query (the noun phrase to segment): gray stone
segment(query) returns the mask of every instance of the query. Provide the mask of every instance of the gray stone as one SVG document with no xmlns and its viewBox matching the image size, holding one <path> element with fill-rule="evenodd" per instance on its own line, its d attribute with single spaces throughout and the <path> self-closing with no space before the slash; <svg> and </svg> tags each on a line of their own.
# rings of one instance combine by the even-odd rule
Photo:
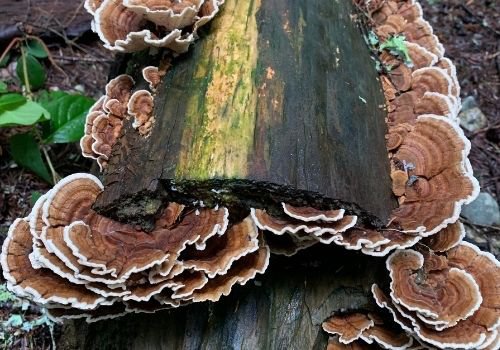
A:
<svg viewBox="0 0 500 350">
<path fill-rule="evenodd" d="M 468 96 L 461 100 L 461 111 L 465 111 L 473 108 L 478 107 L 477 101 L 476 100 L 474 96 Z"/>
<path fill-rule="evenodd" d="M 477 105 L 476 99 L 472 96 L 468 96 L 462 100 L 462 108 L 459 114 L 460 125 L 465 129 L 471 132 L 481 129 L 487 126 L 488 122 L 487 118 L 481 111 Z"/>
<path fill-rule="evenodd" d="M 488 226 L 496 225 L 500 225 L 500 212 L 498 203 L 489 193 L 481 192 L 478 196 L 476 200 L 469 204 L 463 207 L 461 214 L 464 217 L 473 224 Z"/>
</svg>

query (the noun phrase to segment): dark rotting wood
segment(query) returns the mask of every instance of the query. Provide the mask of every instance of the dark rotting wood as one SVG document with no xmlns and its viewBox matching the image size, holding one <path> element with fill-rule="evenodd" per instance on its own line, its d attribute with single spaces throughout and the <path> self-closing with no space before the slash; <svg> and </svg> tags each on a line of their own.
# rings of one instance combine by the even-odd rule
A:
<svg viewBox="0 0 500 350">
<path fill-rule="evenodd" d="M 159 312 L 155 314 L 131 314 L 119 319 L 101 321 L 87 325 L 84 321 L 78 321 L 70 326 L 76 328 L 76 343 L 70 347 L 58 346 L 61 350 L 78 349 L 121 349 L 206 350 L 210 349 L 257 350 L 277 349 L 296 350 L 325 349 L 328 336 L 321 328 L 321 323 L 335 311 L 344 310 L 376 310 L 370 293 L 371 283 L 383 281 L 386 276 L 383 259 L 375 259 L 337 247 L 317 246 L 289 258 L 272 256 L 268 272 L 245 285 L 234 287 L 230 295 L 215 303 L 207 302 Z M 66 330 L 65 334 L 72 334 L 71 330 Z M 361 275 L 366 276 L 360 280 Z"/>
</svg>

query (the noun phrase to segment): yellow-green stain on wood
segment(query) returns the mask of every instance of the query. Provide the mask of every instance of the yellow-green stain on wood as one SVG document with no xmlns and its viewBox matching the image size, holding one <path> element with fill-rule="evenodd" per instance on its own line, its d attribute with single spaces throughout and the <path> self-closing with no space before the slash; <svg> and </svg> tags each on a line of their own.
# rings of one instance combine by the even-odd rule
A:
<svg viewBox="0 0 500 350">
<path fill-rule="evenodd" d="M 256 69 L 258 52 L 257 45 L 258 38 L 256 15 L 261 0 L 227 0 L 221 12 L 213 22 L 210 36 L 201 40 L 202 50 L 197 63 L 195 78 L 205 90 L 193 95 L 188 103 L 189 107 L 186 114 L 186 126 L 182 138 L 182 150 L 176 172 L 178 178 L 201 180 L 211 178 L 227 178 L 244 177 L 247 172 L 247 159 L 252 149 L 255 124 L 255 111 L 257 99 L 257 93 L 252 72 Z"/>
</svg>

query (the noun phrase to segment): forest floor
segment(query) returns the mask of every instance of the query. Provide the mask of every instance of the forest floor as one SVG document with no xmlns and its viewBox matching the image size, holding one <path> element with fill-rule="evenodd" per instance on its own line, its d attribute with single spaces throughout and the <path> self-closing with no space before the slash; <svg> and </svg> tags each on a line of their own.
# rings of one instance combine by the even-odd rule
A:
<svg viewBox="0 0 500 350">
<path fill-rule="evenodd" d="M 487 122 L 485 126 L 472 132 L 464 130 L 466 135 L 470 140 L 472 145 L 469 157 L 476 177 L 480 181 L 481 191 L 491 194 L 498 202 L 500 198 L 500 2 L 495 0 L 427 0 L 421 2 L 424 12 L 425 19 L 429 21 L 446 50 L 445 55 L 453 61 L 457 68 L 457 73 L 461 88 L 461 97 L 463 102 L 467 97 L 473 97 L 482 113 L 486 116 Z M 500 250 L 500 228 L 493 226 L 472 225 L 462 218 L 467 228 L 467 237 L 483 249 L 491 251 L 498 257 Z"/>
<path fill-rule="evenodd" d="M 472 95 L 487 119 L 486 126 L 473 132 L 465 132 L 472 144 L 470 159 L 476 176 L 479 180 L 483 191 L 488 193 L 498 200 L 500 196 L 500 13 L 500 2 L 496 0 L 422 0 L 425 18 L 429 21 L 446 49 L 446 55 L 456 64 L 463 99 Z M 47 43 L 53 59 L 66 75 L 51 65 L 47 65 L 47 88 L 78 92 L 96 98 L 102 94 L 107 78 L 113 55 L 103 49 L 96 36 L 82 32 L 82 38 L 74 37 L 68 38 L 62 27 L 60 31 L 55 28 L 57 40 Z M 31 198 L 33 194 L 46 192 L 51 186 L 15 164 L 9 155 L 8 140 L 13 134 L 22 132 L 23 128 L 3 129 L 0 133 L 0 244 L 4 237 L 10 224 L 18 217 L 27 216 L 32 205 Z M 50 148 L 50 157 L 58 174 L 62 177 L 78 171 L 88 171 L 91 165 L 89 161 L 81 157 L 78 147 L 73 144 L 67 144 Z M 13 348 L 50 348 L 51 339 L 56 335 L 50 333 L 53 329 L 49 327 L 35 328 L 31 333 L 17 338 Z M 469 238 L 482 247 L 498 254 L 500 238 L 500 230 L 495 227 L 469 225 L 469 229 L 475 232 L 475 236 Z M 13 311 L 23 307 L 4 295 L 0 288 L 0 320 L 6 321 Z M 12 64 L 0 70 L 0 80 L 14 74 L 15 69 Z M 38 310 L 30 307 L 22 312 L 25 319 L 30 320 L 30 314 L 38 315 Z M 8 42 L 0 43 L 0 54 Z M 5 340 L 1 339 L 3 332 L 0 332 L 0 349 Z M 3 27 L 0 18 L 0 33 Z M 79 6 L 78 11 L 84 10 Z"/>
</svg>

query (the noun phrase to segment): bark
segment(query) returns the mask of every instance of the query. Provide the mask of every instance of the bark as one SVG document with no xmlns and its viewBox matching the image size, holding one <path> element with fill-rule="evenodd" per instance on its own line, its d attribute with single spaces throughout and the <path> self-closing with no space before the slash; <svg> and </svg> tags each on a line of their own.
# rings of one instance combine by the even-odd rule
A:
<svg viewBox="0 0 500 350">
<path fill-rule="evenodd" d="M 222 11 L 189 53 L 175 59 L 155 97 L 155 125 L 150 137 L 144 138 L 127 125 L 123 136 L 115 146 L 104 177 L 105 191 L 99 198 L 96 209 L 107 215 L 146 225 L 167 199 L 189 204 L 201 199 L 208 206 L 270 207 L 283 201 L 298 205 L 308 204 L 326 208 L 342 207 L 371 223 L 380 224 L 386 221 L 395 204 L 390 187 L 389 169 L 384 139 L 385 129 L 383 99 L 374 64 L 359 29 L 351 16 L 353 9 L 349 0 L 336 2 L 287 0 L 245 1 L 228 0 Z M 147 58 L 142 57 L 141 65 L 132 59 L 131 65 L 136 73 Z"/>
<path fill-rule="evenodd" d="M 321 323 L 336 310 L 370 310 L 374 308 L 369 290 L 374 281 L 380 282 L 386 276 L 383 259 L 374 259 L 338 248 L 321 246 L 310 249 L 290 258 L 272 256 L 269 270 L 262 276 L 242 287 L 236 287 L 230 295 L 215 303 L 203 303 L 151 314 L 130 315 L 121 319 L 102 321 L 88 325 L 81 321 L 73 323 L 66 327 L 63 338 L 74 336 L 72 345 L 67 339 L 57 347 L 64 350 L 73 349 L 128 349 L 147 350 L 151 349 L 214 350 L 233 349 L 237 350 L 278 349 L 288 350 L 325 349 L 328 336 L 321 328 Z"/>
</svg>

